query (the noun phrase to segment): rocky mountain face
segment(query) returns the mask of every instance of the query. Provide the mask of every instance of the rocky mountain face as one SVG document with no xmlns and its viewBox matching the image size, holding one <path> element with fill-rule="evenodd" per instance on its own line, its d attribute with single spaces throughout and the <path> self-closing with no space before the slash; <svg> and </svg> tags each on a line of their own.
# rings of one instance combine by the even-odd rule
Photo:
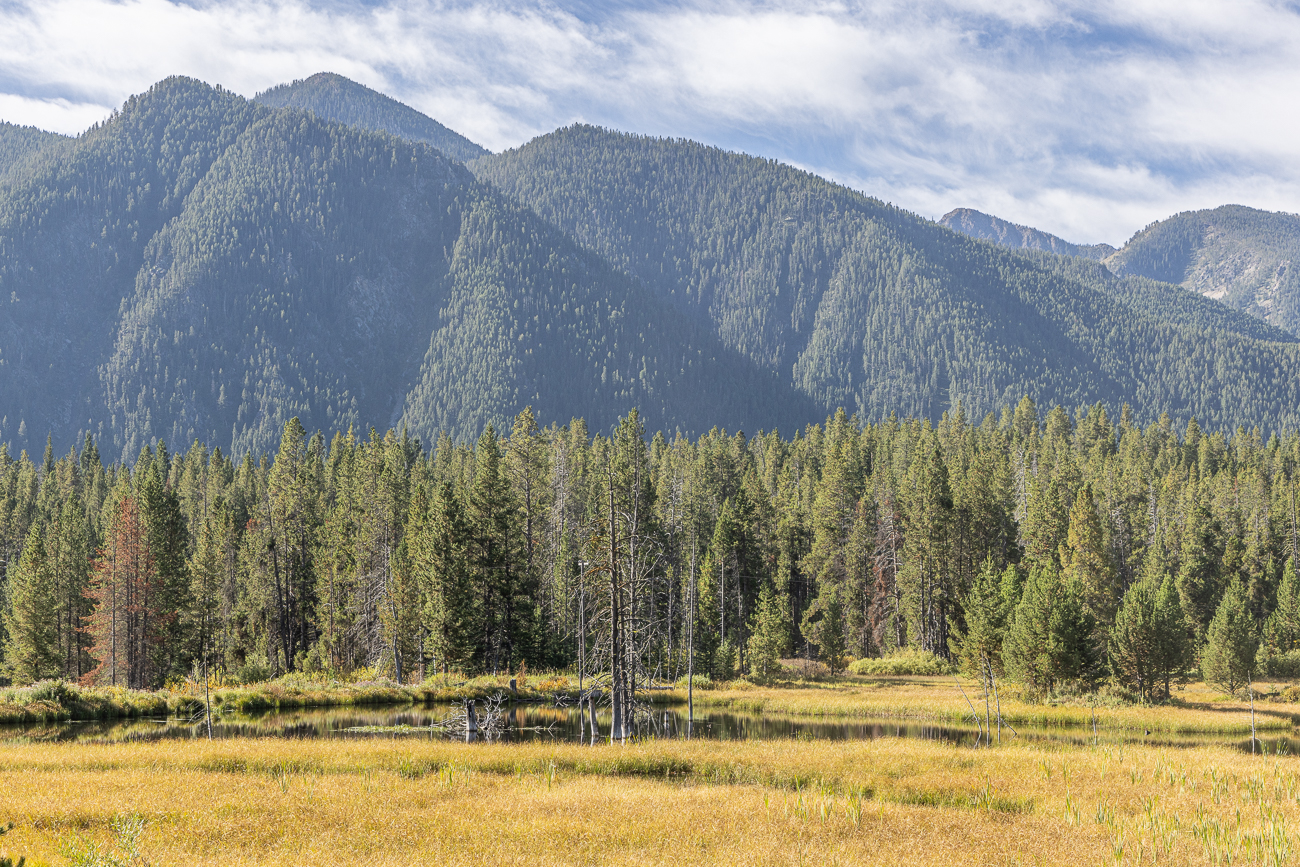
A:
<svg viewBox="0 0 1300 867">
<path fill-rule="evenodd" d="M 939 221 L 953 230 L 1009 248 L 1040 250 L 1101 261 L 1117 275 L 1134 275 L 1175 284 L 1300 336 L 1300 277 L 1293 263 L 1300 262 L 1300 216 L 1259 210 L 1236 205 L 1227 205 L 1215 209 L 1185 212 L 1147 226 L 1118 250 L 1108 245 L 1077 245 L 1032 228 L 1014 224 L 971 209 L 955 209 Z"/>
<path fill-rule="evenodd" d="M 958 208 L 944 215 L 939 221 L 941 225 L 971 237 L 987 240 L 1002 246 L 1018 249 L 1040 250 L 1068 256 L 1076 256 L 1100 261 L 1115 253 L 1117 249 L 1107 244 L 1085 245 L 1073 244 L 1056 236 L 1033 228 L 1012 223 L 976 210 L 967 208 Z"/>
</svg>

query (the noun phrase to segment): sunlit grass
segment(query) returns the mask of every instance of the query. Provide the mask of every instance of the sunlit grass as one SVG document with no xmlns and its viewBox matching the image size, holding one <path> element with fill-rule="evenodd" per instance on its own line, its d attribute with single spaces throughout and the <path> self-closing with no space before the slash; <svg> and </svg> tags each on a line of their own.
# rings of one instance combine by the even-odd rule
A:
<svg viewBox="0 0 1300 867">
<path fill-rule="evenodd" d="M 215 712 L 246 713 L 316 707 L 385 706 L 444 703 L 489 697 L 498 693 L 509 694 L 512 678 L 519 698 L 544 700 L 577 691 L 577 679 L 567 674 L 546 673 L 521 676 L 505 674 L 470 677 L 456 674 L 431 676 L 419 684 L 400 684 L 381 677 L 370 678 L 363 673 L 340 679 L 321 674 L 311 675 L 296 673 L 266 682 L 244 685 L 214 680 L 205 695 L 203 682 L 181 681 L 157 691 L 128 690 L 120 687 L 83 687 L 63 681 L 46 681 L 29 686 L 0 689 L 0 723 L 22 723 L 160 716 L 195 716 L 209 700 Z"/>
<path fill-rule="evenodd" d="M 462 744 L 404 740 L 344 741 L 253 740 L 115 745 L 43 745 L 0 747 L 0 817 L 18 824 L 1 845 L 35 864 L 61 864 L 60 852 L 80 840 L 108 845 L 113 821 L 135 816 L 143 819 L 142 852 L 151 864 L 381 864 L 510 863 L 549 864 L 1064 864 L 1159 863 L 1277 863 L 1300 827 L 1300 762 L 1289 756 L 1252 756 L 1227 748 L 1161 749 L 1142 747 L 1065 748 L 1017 743 L 981 750 L 926 741 L 885 739 L 850 743 L 661 741 L 618 746 Z"/>
<path fill-rule="evenodd" d="M 942 722 L 970 722 L 973 707 L 982 719 L 986 715 L 982 695 L 972 682 L 952 677 L 860 677 L 851 675 L 821 682 L 805 681 L 775 686 L 759 686 L 736 682 L 693 692 L 696 707 L 835 719 L 879 719 L 888 718 Z M 1017 699 L 1009 689 L 1000 694 L 1002 719 L 1012 725 L 1091 727 L 1095 718 L 1098 728 L 1110 731 L 1158 731 L 1180 733 L 1243 733 L 1251 731 L 1249 702 L 1227 697 L 1198 682 L 1176 691 L 1172 703 L 1156 706 L 1127 705 L 1081 697 L 1058 703 L 1033 703 Z M 1269 702 L 1257 700 L 1254 719 L 1258 730 L 1285 730 L 1300 722 L 1300 705 Z M 655 700 L 676 703 L 686 701 L 685 690 L 676 689 L 658 694 Z M 997 707 L 989 706 L 996 724 Z M 1262 684 L 1261 693 L 1272 688 Z"/>
</svg>

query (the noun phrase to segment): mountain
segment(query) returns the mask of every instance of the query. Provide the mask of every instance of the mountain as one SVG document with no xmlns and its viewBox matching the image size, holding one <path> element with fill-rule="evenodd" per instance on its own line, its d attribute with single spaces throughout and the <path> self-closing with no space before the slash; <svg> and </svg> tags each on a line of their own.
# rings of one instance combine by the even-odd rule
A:
<svg viewBox="0 0 1300 867">
<path fill-rule="evenodd" d="M 387 132 L 395 137 L 428 144 L 455 159 L 463 162 L 489 153 L 486 149 L 421 113 L 385 95 L 334 73 L 319 73 L 306 79 L 276 86 L 256 95 L 254 101 L 273 107 L 306 109 L 325 119 L 370 130 Z"/>
<path fill-rule="evenodd" d="M 891 413 L 936 417 L 958 400 L 975 416 L 1012 404 L 1027 393 L 1042 403 L 1133 405 L 1143 418 L 1163 412 L 1222 428 L 1253 424 L 1294 427 L 1300 420 L 1300 341 L 1294 336 L 1177 289 L 1140 277 L 1118 277 L 1096 263 L 1042 254 L 1019 253 L 973 239 L 792 167 L 679 140 L 664 140 L 575 125 L 467 165 L 481 179 L 492 183 L 644 283 L 733 348 L 827 407 L 844 406 L 874 420 Z"/>
<path fill-rule="evenodd" d="M 1236 310 L 1139 275 L 1118 276 L 1095 262 L 982 242 L 789 166 L 695 144 L 571 126 L 502 154 L 459 162 L 432 146 L 366 127 L 378 115 L 356 108 L 348 125 L 301 108 L 274 107 L 187 79 L 172 78 L 129 100 L 113 117 L 72 140 L 17 131 L 0 194 L 0 442 L 36 451 L 50 432 L 60 452 L 90 432 L 105 450 L 128 458 L 157 437 L 176 445 L 200 438 L 238 454 L 273 450 L 283 422 L 297 414 L 309 430 L 404 426 L 427 442 L 442 432 L 465 439 L 531 405 L 543 423 L 581 416 L 599 430 L 637 406 L 651 430 L 796 429 L 842 406 L 875 420 L 894 412 L 936 419 L 959 401 L 975 416 L 1016 403 L 1025 393 L 1046 404 L 1132 403 L 1140 419 L 1195 417 L 1209 427 L 1300 428 L 1300 339 Z"/>
<path fill-rule="evenodd" d="M 1107 244 L 1077 245 L 1066 241 L 1056 236 L 1033 228 L 1012 223 L 976 210 L 967 208 L 958 208 L 940 218 L 939 224 L 968 236 L 989 241 L 1009 248 L 1040 250 L 1068 256 L 1076 256 L 1101 261 L 1116 252 L 1116 248 Z"/>
<path fill-rule="evenodd" d="M 18 126 L 10 123 L 0 122 L 0 184 L 2 184 L 11 172 L 21 172 L 22 168 L 27 162 L 46 149 L 58 146 L 62 143 L 68 141 L 66 137 L 27 126 Z"/>
<path fill-rule="evenodd" d="M 1135 274 L 1180 285 L 1192 291 L 1259 318 L 1295 334 L 1300 334 L 1300 215 L 1270 212 L 1229 204 L 1212 210 L 1184 212 L 1144 228 L 1108 260 L 1108 265 L 1119 274 Z"/>
<path fill-rule="evenodd" d="M 650 292 L 429 146 L 329 121 L 303 110 L 271 108 L 195 81 L 176 77 L 132 98 L 114 117 L 61 148 L 43 150 L 0 195 L 0 441 L 37 450 L 51 431 L 61 451 L 88 432 L 125 457 L 159 436 L 176 445 L 198 437 L 239 453 L 273 450 L 283 422 L 296 414 L 309 429 L 405 425 L 429 442 L 439 431 L 467 438 L 531 405 L 543 421 L 583 416 L 598 430 L 638 406 L 650 427 L 698 433 L 714 426 L 794 429 L 822 416 L 821 407 L 751 363 Z"/>
</svg>

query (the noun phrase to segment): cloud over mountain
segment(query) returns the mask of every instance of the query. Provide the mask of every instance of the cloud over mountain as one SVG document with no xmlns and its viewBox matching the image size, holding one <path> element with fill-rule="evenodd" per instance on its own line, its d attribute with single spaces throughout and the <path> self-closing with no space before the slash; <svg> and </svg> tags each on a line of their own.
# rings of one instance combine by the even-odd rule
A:
<svg viewBox="0 0 1300 867">
<path fill-rule="evenodd" d="M 1083 242 L 1119 243 L 1144 224 L 1176 211 L 1233 201 L 1269 209 L 1300 211 L 1300 119 L 1285 108 L 1300 85 L 1300 14 L 1291 4 L 1254 0 L 1233 4 L 1022 2 L 748 3 L 741 2 L 611 3 L 245 0 L 225 3 L 170 0 L 19 0 L 0 6 L 0 119 L 75 133 L 166 74 L 191 74 L 247 94 L 327 68 L 381 89 L 497 151 L 576 120 L 658 135 L 684 136 L 796 163 L 933 218 L 956 206 L 974 207 Z"/>
</svg>

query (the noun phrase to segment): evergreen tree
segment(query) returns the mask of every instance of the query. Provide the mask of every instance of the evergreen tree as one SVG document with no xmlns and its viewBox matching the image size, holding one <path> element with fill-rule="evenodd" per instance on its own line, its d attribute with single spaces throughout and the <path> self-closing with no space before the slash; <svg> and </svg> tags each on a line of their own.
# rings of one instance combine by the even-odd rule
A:
<svg viewBox="0 0 1300 867">
<path fill-rule="evenodd" d="M 1285 653 L 1300 647 L 1300 582 L 1297 578 L 1295 557 L 1289 557 L 1286 562 L 1282 579 L 1278 587 L 1276 607 L 1266 620 L 1264 635 L 1267 644 L 1274 653 Z"/>
<path fill-rule="evenodd" d="M 1187 625 L 1183 617 L 1178 593 L 1171 578 L 1148 577 L 1133 585 L 1125 595 L 1110 634 L 1109 648 L 1112 671 L 1116 679 L 1147 701 L 1169 697 L 1171 682 L 1183 680 L 1193 661 Z"/>
<path fill-rule="evenodd" d="M 832 586 L 825 586 L 805 614 L 802 626 L 803 633 L 818 649 L 818 658 L 826 663 L 832 674 L 836 674 L 843 669 L 846 650 L 844 612 L 838 590 Z"/>
<path fill-rule="evenodd" d="M 466 548 L 468 529 L 463 509 L 451 481 L 443 481 L 427 514 L 416 516 L 411 531 L 412 565 L 423 594 L 423 621 L 428 634 L 427 647 L 437 667 L 444 672 L 452 670 L 469 671 L 473 664 L 478 641 L 482 633 L 483 613 L 477 603 Z"/>
<path fill-rule="evenodd" d="M 1076 497 L 1071 509 L 1066 542 L 1059 555 L 1067 579 L 1077 581 L 1083 589 L 1083 599 L 1085 606 L 1104 631 L 1113 623 L 1119 606 L 1121 594 L 1104 540 L 1100 521 L 1095 508 L 1091 483 L 1085 483 Z"/>
<path fill-rule="evenodd" d="M 520 539 L 514 499 L 502 465 L 501 443 L 490 425 L 479 439 L 475 453 L 475 465 L 468 512 L 470 535 L 469 559 L 478 593 L 484 631 L 480 638 L 480 653 L 486 668 L 495 673 L 503 669 L 510 670 L 516 653 L 528 647 L 527 620 L 521 616 L 520 600 L 517 594 L 519 564 L 517 555 Z"/>
<path fill-rule="evenodd" d="M 1008 608 L 1002 592 L 1002 578 L 989 560 L 975 579 L 963 600 L 964 628 L 954 625 L 950 630 L 950 643 L 953 656 L 965 673 L 982 684 L 986 690 L 992 690 L 994 677 L 1002 671 L 1002 658 Z"/>
<path fill-rule="evenodd" d="M 1234 580 L 1228 587 L 1209 625 L 1206 636 L 1206 643 L 1201 656 L 1201 669 L 1206 682 L 1232 694 L 1239 692 L 1252 679 L 1259 642 L 1257 625 L 1249 613 L 1244 589 L 1239 580 Z"/>
<path fill-rule="evenodd" d="M 183 676 L 189 672 L 191 644 L 185 640 L 185 627 L 180 614 L 191 609 L 188 597 L 190 582 L 187 569 L 189 541 L 188 523 L 184 517 L 176 491 L 168 482 L 171 463 L 165 444 L 160 442 L 153 458 L 144 469 L 137 482 L 137 496 L 153 571 L 148 592 L 148 605 L 140 610 L 142 634 L 150 634 L 149 651 L 151 658 L 148 665 L 152 682 L 160 685 L 172 676 Z"/>
<path fill-rule="evenodd" d="M 1184 494 L 1185 525 L 1180 546 L 1177 585 L 1184 610 L 1198 642 L 1204 640 L 1210 621 L 1215 615 L 1222 592 L 1220 569 L 1223 559 L 1223 550 L 1219 534 L 1219 525 L 1202 499 L 1200 485 L 1194 478 Z"/>
<path fill-rule="evenodd" d="M 752 675 L 760 681 L 769 679 L 778 669 L 780 660 L 789 653 L 791 625 L 788 607 L 779 596 L 771 582 L 765 582 L 759 596 L 752 622 L 747 650 L 749 670 Z"/>
<path fill-rule="evenodd" d="M 58 599 L 55 578 L 40 529 L 33 527 L 16 568 L 11 571 L 8 598 L 9 605 L 4 614 L 4 622 L 8 638 L 4 655 L 4 670 L 15 683 L 28 684 L 38 680 L 62 676 L 63 669 L 59 639 Z"/>
<path fill-rule="evenodd" d="M 948 618 L 954 602 L 950 531 L 953 505 L 948 471 L 939 448 L 928 435 L 918 446 L 910 468 L 908 496 L 905 501 L 906 524 L 904 550 L 905 566 L 900 578 L 909 607 L 912 624 L 911 632 L 921 648 L 938 655 L 946 655 Z"/>
<path fill-rule="evenodd" d="M 1021 601 L 1016 608 L 1004 641 L 1003 660 L 1008 676 L 1022 684 L 1035 694 L 1046 695 L 1067 682 L 1086 680 L 1092 676 L 1096 662 L 1093 640 L 1095 621 L 1082 604 L 1082 590 L 1077 581 L 1063 580 L 1053 564 L 1031 568 Z"/>
</svg>

